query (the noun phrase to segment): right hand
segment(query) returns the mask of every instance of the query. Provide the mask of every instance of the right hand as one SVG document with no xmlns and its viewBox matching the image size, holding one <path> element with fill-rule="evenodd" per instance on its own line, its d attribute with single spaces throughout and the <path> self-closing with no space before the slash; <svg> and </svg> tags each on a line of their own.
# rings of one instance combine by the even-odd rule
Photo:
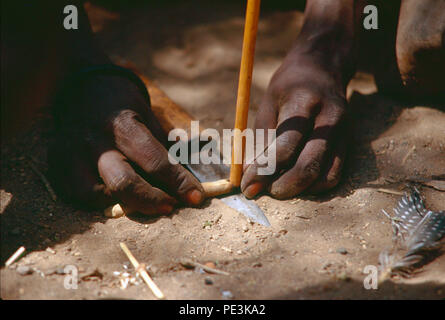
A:
<svg viewBox="0 0 445 320">
<path fill-rule="evenodd" d="M 260 165 L 256 162 L 246 166 L 241 184 L 242 191 L 248 197 L 252 197 L 264 190 L 268 190 L 272 196 L 281 199 L 292 197 L 304 191 L 319 192 L 327 190 L 338 184 L 346 149 L 345 137 L 342 124 L 346 113 L 345 86 L 341 70 L 335 70 L 323 54 L 294 47 L 272 78 L 258 111 L 255 125 L 256 129 L 276 129 L 276 170 L 274 175 L 258 175 L 258 169 Z"/>
</svg>

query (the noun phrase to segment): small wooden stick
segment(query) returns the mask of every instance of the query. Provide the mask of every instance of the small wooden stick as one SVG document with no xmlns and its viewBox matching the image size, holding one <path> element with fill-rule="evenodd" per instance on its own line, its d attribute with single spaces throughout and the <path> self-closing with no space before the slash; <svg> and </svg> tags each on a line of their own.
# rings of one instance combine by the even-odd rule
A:
<svg viewBox="0 0 445 320">
<path fill-rule="evenodd" d="M 22 246 L 6 261 L 5 266 L 7 267 L 15 262 L 25 250 L 25 247 Z"/>
<path fill-rule="evenodd" d="M 205 192 L 205 197 L 209 198 L 210 197 L 218 196 L 219 195 L 228 193 L 232 190 L 233 186 L 231 182 L 229 180 L 223 179 L 219 180 L 210 182 L 204 182 L 203 181 L 202 186 Z"/>
<path fill-rule="evenodd" d="M 127 244 L 120 242 L 120 246 L 130 261 L 137 272 L 141 276 L 153 293 L 158 299 L 165 299 L 164 295 L 150 277 L 145 269 L 145 265 L 144 264 L 140 264 L 132 254 L 126 245 Z"/>
<path fill-rule="evenodd" d="M 402 160 L 401 164 L 404 165 L 407 160 L 416 149 L 416 148 L 415 144 L 408 152 L 404 157 Z"/>
<path fill-rule="evenodd" d="M 391 194 L 404 196 L 403 195 L 405 194 L 402 192 L 388 189 L 380 188 L 376 190 L 379 192 Z"/>
<path fill-rule="evenodd" d="M 254 57 L 256 39 L 260 7 L 260 0 L 248 0 L 246 13 L 244 33 L 241 63 L 237 99 L 235 126 L 234 134 L 231 170 L 230 171 L 230 181 L 234 187 L 238 187 L 240 185 L 243 167 L 244 145 L 242 137 L 242 132 L 247 128 L 247 123 L 250 95 Z"/>
</svg>

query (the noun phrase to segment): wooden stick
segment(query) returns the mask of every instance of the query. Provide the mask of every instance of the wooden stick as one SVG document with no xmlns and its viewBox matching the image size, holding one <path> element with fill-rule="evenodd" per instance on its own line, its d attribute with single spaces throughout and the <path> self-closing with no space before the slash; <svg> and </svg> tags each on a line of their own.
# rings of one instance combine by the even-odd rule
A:
<svg viewBox="0 0 445 320">
<path fill-rule="evenodd" d="M 25 247 L 22 246 L 6 261 L 5 266 L 7 267 L 15 262 L 25 250 Z"/>
<path fill-rule="evenodd" d="M 247 125 L 248 112 L 250 97 L 250 91 L 252 79 L 252 74 L 256 39 L 260 7 L 260 0 L 248 0 L 246 13 L 241 63 L 237 99 L 236 113 L 233 150 L 232 155 L 232 161 L 230 173 L 230 181 L 234 187 L 238 187 L 240 185 L 243 167 L 244 147 L 242 136 L 242 132 L 246 129 Z"/>
<path fill-rule="evenodd" d="M 130 261 L 137 272 L 143 279 L 156 297 L 159 299 L 165 299 L 164 295 L 150 277 L 145 269 L 145 265 L 144 264 L 140 264 L 132 254 L 126 245 L 127 244 L 120 242 L 120 246 Z"/>
<path fill-rule="evenodd" d="M 232 190 L 233 186 L 231 182 L 229 180 L 223 179 L 219 180 L 210 182 L 204 182 L 203 181 L 202 186 L 205 192 L 205 197 L 209 198 L 210 197 L 218 196 L 219 195 L 228 193 Z"/>
<path fill-rule="evenodd" d="M 404 165 L 407 160 L 416 149 L 416 148 L 415 144 L 408 152 L 404 157 L 402 160 L 401 164 Z"/>
<path fill-rule="evenodd" d="M 402 192 L 388 189 L 382 188 L 377 189 L 378 192 L 386 193 L 390 194 L 399 195 L 403 196 L 405 194 Z"/>
</svg>

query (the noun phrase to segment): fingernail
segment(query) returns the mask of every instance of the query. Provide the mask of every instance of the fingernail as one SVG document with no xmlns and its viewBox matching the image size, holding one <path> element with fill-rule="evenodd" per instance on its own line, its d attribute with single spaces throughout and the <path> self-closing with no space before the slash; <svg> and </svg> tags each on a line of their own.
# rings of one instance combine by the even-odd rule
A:
<svg viewBox="0 0 445 320">
<path fill-rule="evenodd" d="M 263 188 L 263 183 L 259 182 L 255 182 L 248 186 L 243 192 L 244 193 L 246 197 L 251 198 L 257 195 Z"/>
<path fill-rule="evenodd" d="M 160 215 L 161 214 L 169 214 L 172 210 L 173 212 L 173 206 L 169 204 L 162 204 L 157 207 L 157 210 Z"/>
<path fill-rule="evenodd" d="M 194 190 L 188 191 L 186 195 L 187 202 L 193 205 L 197 205 L 201 202 L 203 198 L 202 194 L 199 190 L 195 189 Z"/>
</svg>

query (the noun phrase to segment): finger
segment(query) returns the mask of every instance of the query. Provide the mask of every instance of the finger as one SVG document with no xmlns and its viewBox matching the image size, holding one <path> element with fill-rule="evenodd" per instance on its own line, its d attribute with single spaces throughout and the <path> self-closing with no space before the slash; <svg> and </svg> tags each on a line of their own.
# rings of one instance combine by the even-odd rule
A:
<svg viewBox="0 0 445 320">
<path fill-rule="evenodd" d="M 176 200 L 161 190 L 152 186 L 136 173 L 123 155 L 118 150 L 107 150 L 101 154 L 98 160 L 98 167 L 99 173 L 107 188 L 115 199 L 122 203 L 126 212 L 140 212 L 146 214 L 167 214 L 172 211 Z"/>
<path fill-rule="evenodd" d="M 322 169 L 322 165 L 327 161 L 328 152 L 335 142 L 339 124 L 344 115 L 344 108 L 336 105 L 332 105 L 325 108 L 316 118 L 312 135 L 306 143 L 297 160 L 294 166 L 273 182 L 270 189 L 271 195 L 279 199 L 289 198 L 301 192 L 310 186 L 320 175 Z"/>
<path fill-rule="evenodd" d="M 307 191 L 309 193 L 320 193 L 326 191 L 335 187 L 339 183 L 346 153 L 346 143 L 338 141 L 336 148 L 331 153 L 328 160 L 326 168 L 319 178 Z"/>
<path fill-rule="evenodd" d="M 116 145 L 121 152 L 129 159 L 138 165 L 149 179 L 152 184 L 165 190 L 171 195 L 178 196 L 185 202 L 192 205 L 198 205 L 204 198 L 204 192 L 200 183 L 192 174 L 179 164 L 173 164 L 169 161 L 168 152 L 139 119 L 137 114 L 129 110 L 120 114 L 113 122 Z"/>
<path fill-rule="evenodd" d="M 266 93 L 260 105 L 258 110 L 260 110 L 256 115 L 255 122 L 254 126 L 255 130 L 265 130 L 265 141 L 261 141 L 263 144 L 263 146 L 268 146 L 269 142 L 267 138 L 267 129 L 275 129 L 277 125 L 277 116 L 278 116 L 271 94 Z M 243 164 L 243 172 L 245 172 L 249 166 L 252 163 L 253 159 L 246 159 Z M 258 143 L 256 134 L 254 137 L 256 145 Z"/>
<path fill-rule="evenodd" d="M 275 150 L 276 164 L 276 174 L 278 174 L 282 171 L 285 170 L 295 162 L 297 156 L 300 151 L 306 134 L 311 125 L 313 114 L 317 109 L 318 99 L 311 95 L 306 95 L 300 94 L 293 98 L 288 100 L 281 108 L 278 118 L 276 132 Z M 261 175 L 259 169 L 267 166 L 267 163 L 261 164 L 257 157 L 256 161 L 249 166 L 244 173 L 240 188 L 247 197 L 253 197 L 270 184 L 276 175 Z M 264 152 L 261 156 L 265 156 Z M 269 154 L 266 156 L 274 156 Z"/>
</svg>

